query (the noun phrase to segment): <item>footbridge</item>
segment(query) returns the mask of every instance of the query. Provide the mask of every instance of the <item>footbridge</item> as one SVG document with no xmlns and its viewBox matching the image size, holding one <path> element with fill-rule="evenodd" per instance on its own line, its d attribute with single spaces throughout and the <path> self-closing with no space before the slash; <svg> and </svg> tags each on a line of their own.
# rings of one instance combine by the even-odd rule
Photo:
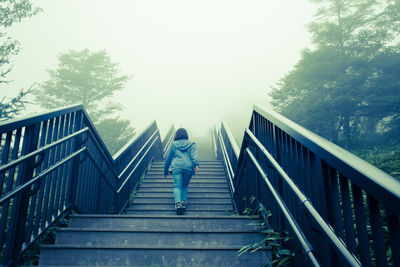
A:
<svg viewBox="0 0 400 267">
<path fill-rule="evenodd" d="M 37 263 L 41 266 L 274 266 L 287 264 L 291 266 L 400 266 L 400 182 L 354 155 L 271 110 L 261 106 L 255 106 L 240 148 L 225 123 L 213 128 L 207 140 L 195 140 L 199 151 L 200 172 L 192 178 L 189 189 L 188 206 L 184 216 L 175 215 L 171 181 L 162 174 L 163 159 L 172 141 L 175 130 L 173 125 L 163 139 L 154 121 L 115 155 L 111 155 L 83 107 L 77 105 L 25 118 L 0 123 L 0 249 L 2 266 L 20 266 L 30 250 L 40 247 L 40 256 Z M 39 242 L 55 233 L 52 245 Z"/>
</svg>

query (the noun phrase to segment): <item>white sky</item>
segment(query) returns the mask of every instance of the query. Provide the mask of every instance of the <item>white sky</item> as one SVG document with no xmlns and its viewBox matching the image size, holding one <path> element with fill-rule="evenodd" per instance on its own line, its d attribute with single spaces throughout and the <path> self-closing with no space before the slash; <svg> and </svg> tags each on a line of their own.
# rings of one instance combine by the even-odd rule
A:
<svg viewBox="0 0 400 267">
<path fill-rule="evenodd" d="M 199 1 L 187 0 L 67 0 L 35 0 L 36 5 L 44 8 L 43 12 L 10 28 L 9 35 L 19 40 L 22 48 L 20 54 L 14 57 L 14 67 L 8 78 L 15 81 L 0 91 L 8 96 L 14 96 L 19 88 L 26 88 L 35 82 L 41 82 L 47 79 L 47 69 L 56 69 L 58 55 L 71 49 L 78 50 L 87 48 L 93 51 L 106 50 L 114 62 L 118 62 L 123 74 L 134 75 L 124 90 L 117 94 L 115 100 L 121 102 L 126 108 L 121 116 L 131 120 L 133 126 L 140 129 L 156 118 L 163 135 L 171 123 L 188 128 L 190 133 L 203 133 L 213 124 L 223 119 L 245 126 L 249 123 L 251 106 L 255 103 L 267 104 L 267 93 L 274 84 L 288 72 L 299 59 L 301 50 L 310 46 L 310 36 L 305 27 L 311 20 L 315 7 L 307 0 L 248 0 L 244 1 L 206 0 Z M 30 107 L 28 113 L 39 109 Z"/>
</svg>

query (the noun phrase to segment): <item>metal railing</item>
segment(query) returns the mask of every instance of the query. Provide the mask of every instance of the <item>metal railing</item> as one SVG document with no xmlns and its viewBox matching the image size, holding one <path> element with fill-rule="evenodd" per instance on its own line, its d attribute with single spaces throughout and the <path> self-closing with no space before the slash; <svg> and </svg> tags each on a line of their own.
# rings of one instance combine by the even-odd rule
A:
<svg viewBox="0 0 400 267">
<path fill-rule="evenodd" d="M 235 190 L 234 197 L 239 213 L 258 202 L 262 204 L 273 213 L 268 222 L 270 227 L 279 232 L 289 231 L 295 239 L 287 244 L 294 254 L 293 266 L 386 266 L 391 265 L 400 266 L 400 184 L 397 180 L 355 156 L 349 152 L 318 136 L 271 110 L 255 105 L 249 128 L 245 132 L 233 179 Z M 232 146 L 232 138 L 223 137 L 221 142 L 226 147 Z"/>
<path fill-rule="evenodd" d="M 172 125 L 170 129 L 164 139 L 162 144 L 164 149 L 163 152 L 163 158 L 165 158 L 169 150 L 171 143 L 173 142 L 176 130 L 174 126 Z"/>
<path fill-rule="evenodd" d="M 77 105 L 34 116 L 28 118 L 4 122 L 0 124 L 0 153 L 1 157 L 0 174 L 0 240 L 1 266 L 17 266 L 19 256 L 28 247 L 60 217 L 74 210 L 80 213 L 120 213 L 128 202 L 133 191 L 153 159 L 162 159 L 163 147 L 155 121 L 140 134 L 134 138 L 123 148 L 113 158 L 106 147 L 82 106 Z"/>
</svg>

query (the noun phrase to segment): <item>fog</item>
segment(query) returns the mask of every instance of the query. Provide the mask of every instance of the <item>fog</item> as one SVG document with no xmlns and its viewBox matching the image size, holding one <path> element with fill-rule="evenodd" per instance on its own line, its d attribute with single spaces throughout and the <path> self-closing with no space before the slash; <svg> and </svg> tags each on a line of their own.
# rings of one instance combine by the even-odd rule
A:
<svg viewBox="0 0 400 267">
<path fill-rule="evenodd" d="M 135 128 L 140 129 L 156 119 L 163 136 L 171 124 L 187 128 L 192 135 L 205 134 L 213 124 L 217 124 L 223 119 L 228 121 L 228 125 L 235 128 L 248 126 L 252 104 L 268 104 L 268 92 L 273 85 L 288 72 L 299 59 L 301 50 L 311 46 L 310 38 L 305 25 L 311 21 L 314 7 L 308 0 L 286 0 L 274 1 L 256 0 L 238 1 L 212 0 L 194 1 L 184 0 L 152 1 L 114 0 L 110 1 L 78 0 L 59 1 L 53 0 L 36 0 L 36 5 L 43 8 L 43 12 L 10 28 L 8 32 L 21 43 L 21 51 L 14 59 L 12 72 L 7 77 L 14 81 L 1 90 L 6 96 L 13 97 L 20 88 L 27 88 L 33 83 L 40 83 L 48 78 L 46 70 L 57 68 L 57 55 L 73 50 L 81 50 L 87 48 L 93 51 L 105 50 L 114 62 L 118 62 L 121 73 L 133 76 L 124 90 L 115 95 L 115 101 L 122 103 L 127 108 L 119 115 L 130 120 Z M 41 111 L 36 105 L 30 105 L 26 113 Z"/>
</svg>

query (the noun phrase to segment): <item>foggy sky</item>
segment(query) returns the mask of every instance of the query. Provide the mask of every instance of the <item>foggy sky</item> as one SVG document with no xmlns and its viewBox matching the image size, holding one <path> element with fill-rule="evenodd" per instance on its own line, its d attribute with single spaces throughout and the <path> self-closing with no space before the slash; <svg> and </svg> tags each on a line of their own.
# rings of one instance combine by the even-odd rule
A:
<svg viewBox="0 0 400 267">
<path fill-rule="evenodd" d="M 307 0 L 281 0 L 277 1 L 257 0 L 236 1 L 214 0 L 193 1 L 189 0 L 148 0 L 144 1 L 124 0 L 67 0 L 35 0 L 35 4 L 45 11 L 8 29 L 9 34 L 21 42 L 21 53 L 14 57 L 14 67 L 8 78 L 15 81 L 1 89 L 1 95 L 14 96 L 19 88 L 28 88 L 32 83 L 45 81 L 48 77 L 46 70 L 57 68 L 57 55 L 73 50 L 89 49 L 93 51 L 105 50 L 114 62 L 118 62 L 122 73 L 133 76 L 124 90 L 116 94 L 115 100 L 127 107 L 121 116 L 130 120 L 133 126 L 139 130 L 156 118 L 163 136 L 172 123 L 178 127 L 187 127 L 192 134 L 204 133 L 212 125 L 223 119 L 247 124 L 250 118 L 250 111 L 253 104 L 268 104 L 267 91 L 288 72 L 299 59 L 301 50 L 310 46 L 310 37 L 305 26 L 311 21 L 314 8 Z M 39 111 L 37 107 L 30 106 L 28 112 Z"/>
</svg>

